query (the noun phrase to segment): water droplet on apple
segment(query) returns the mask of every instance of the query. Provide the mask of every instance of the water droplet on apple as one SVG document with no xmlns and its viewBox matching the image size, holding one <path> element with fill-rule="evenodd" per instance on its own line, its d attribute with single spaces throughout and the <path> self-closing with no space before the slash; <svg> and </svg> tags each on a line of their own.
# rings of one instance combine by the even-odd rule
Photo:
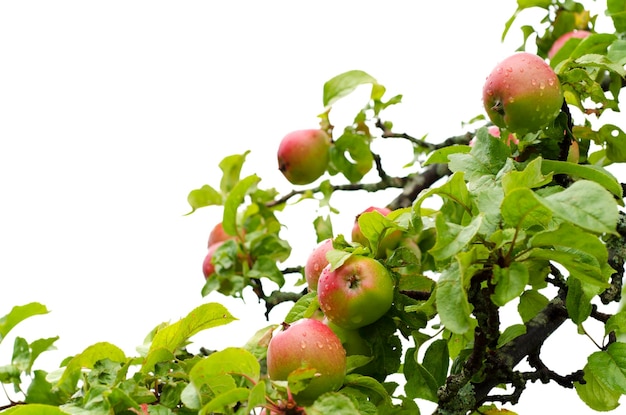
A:
<svg viewBox="0 0 626 415">
<path fill-rule="evenodd" d="M 323 349 L 324 347 L 324 345 L 320 342 L 318 340 L 317 344 L 318 348 Z"/>
<path fill-rule="evenodd" d="M 537 84 L 537 80 L 536 79 L 532 79 L 531 81 L 531 85 L 534 86 L 538 85 Z"/>
<path fill-rule="evenodd" d="M 541 89 L 545 89 L 545 84 L 546 83 L 542 82 L 539 84 L 539 88 Z"/>
<path fill-rule="evenodd" d="M 508 67 L 507 66 L 506 71 L 510 73 L 513 72 L 513 68 L 512 67 Z"/>
<path fill-rule="evenodd" d="M 303 348 L 303 351 L 306 347 L 306 343 L 303 341 L 301 341 L 300 346 L 302 350 Z"/>
<path fill-rule="evenodd" d="M 553 86 L 555 82 L 554 79 L 550 78 L 548 81 L 548 85 L 551 86 Z"/>
<path fill-rule="evenodd" d="M 359 315 L 353 317 L 352 316 L 351 321 L 356 324 L 360 323 L 363 319 L 363 317 Z"/>
<path fill-rule="evenodd" d="M 502 73 L 503 72 L 503 68 L 502 67 L 498 67 L 497 70 L 498 73 Z"/>
</svg>

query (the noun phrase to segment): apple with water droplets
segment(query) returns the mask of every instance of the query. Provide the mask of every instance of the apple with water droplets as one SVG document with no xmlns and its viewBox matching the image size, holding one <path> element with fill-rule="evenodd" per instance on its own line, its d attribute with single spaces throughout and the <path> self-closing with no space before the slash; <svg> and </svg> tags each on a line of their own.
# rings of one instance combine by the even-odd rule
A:
<svg viewBox="0 0 626 415">
<path fill-rule="evenodd" d="M 563 95 L 558 77 L 552 68 L 542 59 L 538 56 L 527 52 L 518 52 L 499 62 L 486 79 L 483 89 L 483 104 L 489 118 L 496 125 L 517 134 L 523 134 L 539 131 L 557 118 L 563 103 Z"/>
<path fill-rule="evenodd" d="M 394 292 L 394 281 L 388 269 L 374 258 L 358 255 L 352 255 L 345 262 L 333 270 L 330 264 L 324 268 L 318 281 L 318 298 L 321 310 L 328 319 L 334 324 L 345 329 L 356 329 L 373 323 L 383 316 L 390 308 L 393 302 Z"/>
<path fill-rule="evenodd" d="M 328 265 L 328 260 L 326 256 L 327 252 L 333 249 L 333 242 L 331 238 L 324 240 L 317 245 L 310 254 L 305 264 L 304 271 L 305 278 L 307 282 L 308 288 L 311 292 L 317 290 L 319 276 L 324 268 Z"/>
<path fill-rule="evenodd" d="M 311 403 L 319 396 L 324 393 L 337 390 L 342 386 L 347 367 L 346 353 L 337 335 L 321 320 L 305 318 L 290 324 L 283 323 L 282 329 L 274 333 L 268 345 L 266 362 L 269 378 L 274 381 L 286 381 L 290 373 L 299 369 L 315 368 L 316 375 L 304 390 L 294 394 L 295 401 L 301 405 L 306 405 Z"/>
<path fill-rule="evenodd" d="M 294 131 L 286 135 L 281 141 L 278 149 L 277 156 L 279 169 L 291 184 L 302 185 L 310 184 L 321 176 L 326 170 L 328 166 L 330 155 L 331 138 L 324 130 L 318 129 L 306 129 Z"/>
</svg>

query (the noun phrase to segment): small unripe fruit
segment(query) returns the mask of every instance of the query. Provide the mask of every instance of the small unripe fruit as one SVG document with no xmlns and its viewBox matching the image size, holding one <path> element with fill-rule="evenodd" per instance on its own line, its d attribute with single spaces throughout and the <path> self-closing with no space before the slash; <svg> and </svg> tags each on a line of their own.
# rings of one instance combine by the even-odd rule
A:
<svg viewBox="0 0 626 415">
<path fill-rule="evenodd" d="M 385 257 L 388 250 L 394 250 L 399 244 L 403 236 L 401 231 L 396 229 L 387 231 L 386 232 L 379 244 L 376 250 L 376 257 L 381 258 Z M 369 212 L 377 212 L 384 216 L 386 216 L 393 211 L 386 207 L 377 207 L 371 206 L 366 209 L 356 217 L 351 233 L 351 238 L 353 242 L 356 242 L 364 246 L 369 246 L 369 241 L 362 232 L 359 225 L 358 220 L 361 214 Z"/>
<path fill-rule="evenodd" d="M 277 156 L 279 169 L 291 184 L 303 185 L 311 183 L 320 177 L 326 171 L 329 161 L 329 151 L 331 143 L 331 139 L 325 131 L 318 129 L 307 129 L 294 131 L 286 135 L 282 140 L 278 149 Z"/>
<path fill-rule="evenodd" d="M 326 257 L 326 253 L 333 248 L 332 239 L 326 239 L 318 244 L 310 254 L 305 265 L 304 272 L 305 278 L 307 282 L 308 288 L 311 292 L 317 290 L 318 280 L 323 269 L 328 265 L 328 261 Z"/>
<path fill-rule="evenodd" d="M 483 88 L 483 99 L 484 107 L 491 121 L 496 125 L 518 134 L 524 134 L 537 131 L 545 127 L 557 117 L 563 103 L 563 96 L 559 80 L 552 68 L 539 56 L 524 52 L 518 52 L 505 59 L 496 66 L 487 78 Z"/>
<path fill-rule="evenodd" d="M 208 248 L 214 244 L 219 242 L 223 242 L 230 239 L 235 239 L 236 237 L 228 234 L 225 232 L 223 227 L 222 222 L 215 224 L 209 235 L 208 244 Z"/>
<path fill-rule="evenodd" d="M 489 126 L 488 129 L 488 133 L 493 136 L 497 138 L 501 137 L 500 129 L 496 126 Z M 519 143 L 519 141 L 513 134 L 509 134 L 506 144 L 509 145 L 512 143 L 517 144 Z"/>
<path fill-rule="evenodd" d="M 312 379 L 307 387 L 302 391 L 294 394 L 297 404 L 310 404 L 321 394 L 339 389 L 343 383 L 347 368 L 346 353 L 337 335 L 325 324 L 319 320 L 306 318 L 297 321 L 290 325 L 285 324 L 283 330 L 275 333 L 269 343 L 267 351 L 267 368 L 270 379 L 276 381 L 286 381 L 290 373 L 298 369 L 315 368 L 318 375 Z"/>
</svg>

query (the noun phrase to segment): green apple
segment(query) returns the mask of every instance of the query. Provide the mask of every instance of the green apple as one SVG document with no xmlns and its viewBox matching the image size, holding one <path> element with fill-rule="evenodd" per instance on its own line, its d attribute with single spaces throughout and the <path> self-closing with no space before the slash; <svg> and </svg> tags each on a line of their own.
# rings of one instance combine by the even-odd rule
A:
<svg viewBox="0 0 626 415">
<path fill-rule="evenodd" d="M 303 391 L 294 394 L 295 401 L 301 405 L 306 405 L 311 403 L 319 396 L 324 393 L 337 390 L 342 386 L 347 366 L 345 350 L 336 334 L 325 324 L 321 320 L 304 318 L 291 324 L 283 324 L 283 329 L 275 333 L 268 344 L 267 355 L 267 368 L 270 379 L 276 381 L 286 381 L 291 372 L 300 369 L 314 368 L 318 373 Z"/>
<path fill-rule="evenodd" d="M 331 138 L 325 131 L 318 129 L 307 129 L 303 130 L 296 130 L 286 135 L 281 141 L 278 149 L 277 156 L 279 169 L 291 184 L 304 185 L 311 183 L 320 177 L 326 170 L 328 166 L 330 154 Z"/>
<path fill-rule="evenodd" d="M 330 265 L 326 266 L 320 276 L 318 283 L 318 298 L 321 309 L 326 317 L 334 324 L 345 329 L 356 329 L 370 324 L 376 321 L 386 313 L 392 305 L 394 293 L 394 281 L 389 271 L 378 261 L 369 257 L 353 255 L 337 268 L 332 271 Z"/>
<path fill-rule="evenodd" d="M 550 66 L 539 56 L 525 52 L 518 52 L 508 57 L 499 63 L 488 76 L 483 88 L 483 104 L 489 118 L 496 125 L 517 134 L 524 134 L 537 131 L 545 127 L 557 117 L 563 104 L 563 95 L 558 77 Z"/>
</svg>

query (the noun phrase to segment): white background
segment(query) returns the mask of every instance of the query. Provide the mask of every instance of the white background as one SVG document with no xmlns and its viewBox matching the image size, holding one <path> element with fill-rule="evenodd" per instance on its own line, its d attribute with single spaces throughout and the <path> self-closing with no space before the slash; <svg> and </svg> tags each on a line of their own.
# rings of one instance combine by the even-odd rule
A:
<svg viewBox="0 0 626 415">
<path fill-rule="evenodd" d="M 517 23 L 504 44 L 499 43 L 504 24 L 517 7 L 514 0 L 423 2 L 326 1 L 304 2 L 242 0 L 229 2 L 106 1 L 1 2 L 0 11 L 0 316 L 16 305 L 38 300 L 52 311 L 23 323 L 11 334 L 33 339 L 60 335 L 56 351 L 43 354 L 36 368 L 51 370 L 63 359 L 98 341 L 111 341 L 133 356 L 149 330 L 162 321 L 175 321 L 206 300 L 224 303 L 240 321 L 199 335 L 196 344 L 210 349 L 242 344 L 255 330 L 266 325 L 262 308 L 250 295 L 245 303 L 215 294 L 203 299 L 201 265 L 210 228 L 221 219 L 221 208 L 211 206 L 188 217 L 187 192 L 204 184 L 219 185 L 220 173 L 217 164 L 225 156 L 251 150 L 243 174 L 259 173 L 262 186 L 287 191 L 292 189 L 276 168 L 275 153 L 279 140 L 290 130 L 317 127 L 317 116 L 322 110 L 322 84 L 345 70 L 363 69 L 387 87 L 389 96 L 403 93 L 404 104 L 388 112 L 398 131 L 438 141 L 465 131 L 461 123 L 483 113 L 481 98 L 482 82 L 495 64 L 522 44 Z M 591 413 L 571 390 L 532 384 L 515 411 Z M 546 362 L 564 375 L 582 367 L 585 356 L 596 349 L 585 337 L 575 338 L 575 327 L 566 325 L 559 330 L 563 341 L 550 340 L 545 347 L 555 360 Z M 285 235 L 294 244 L 293 265 L 302 263 L 315 242 L 309 219 L 316 215 L 314 203 L 304 204 L 297 216 L 283 217 L 288 225 Z M 348 232 L 353 216 L 369 205 L 385 205 L 395 194 L 376 196 L 353 195 L 337 200 L 344 219 L 334 221 L 336 234 Z M 365 102 L 367 90 L 337 106 L 351 117 Z M 1 364 L 9 363 L 12 335 L 0 345 Z M 397 149 L 397 165 L 411 160 L 405 147 Z M 287 305 L 271 313 L 271 323 L 282 321 Z M 567 339 L 575 339 L 583 357 L 579 358 Z M 519 16 L 521 22 L 533 15 L 530 11 Z"/>
</svg>

